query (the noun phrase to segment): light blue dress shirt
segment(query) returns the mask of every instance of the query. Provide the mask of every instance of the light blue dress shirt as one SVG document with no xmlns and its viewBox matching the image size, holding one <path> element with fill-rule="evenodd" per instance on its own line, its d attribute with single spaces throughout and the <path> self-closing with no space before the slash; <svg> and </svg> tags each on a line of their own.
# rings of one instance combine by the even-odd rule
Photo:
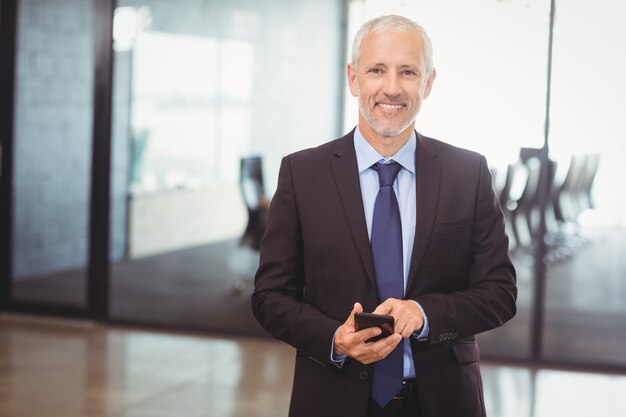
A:
<svg viewBox="0 0 626 417">
<path fill-rule="evenodd" d="M 416 181 L 415 156 L 417 141 L 415 132 L 413 132 L 408 142 L 393 156 L 386 158 L 379 154 L 365 139 L 357 126 L 354 135 L 354 143 L 356 154 L 363 205 L 367 227 L 368 235 L 371 240 L 371 233 L 375 200 L 379 190 L 379 181 L 378 174 L 371 166 L 382 160 L 386 162 L 392 160 L 398 162 L 402 167 L 398 174 L 393 186 L 398 202 L 400 213 L 402 229 L 403 259 L 403 275 L 405 291 L 406 289 L 416 227 Z M 409 339 L 404 339 L 404 379 L 415 378 L 415 372 Z M 428 335 L 429 328 L 427 318 L 421 306 L 417 303 L 424 317 L 424 325 L 420 333 L 413 336 L 420 340 L 425 339 Z M 334 362 L 341 363 L 346 359 L 343 355 L 333 355 L 331 349 L 331 358 Z"/>
</svg>

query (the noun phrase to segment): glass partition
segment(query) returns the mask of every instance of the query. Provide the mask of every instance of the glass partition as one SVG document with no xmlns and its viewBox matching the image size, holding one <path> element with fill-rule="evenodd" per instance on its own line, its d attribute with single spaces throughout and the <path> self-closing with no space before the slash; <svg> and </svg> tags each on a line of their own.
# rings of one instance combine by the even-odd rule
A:
<svg viewBox="0 0 626 417">
<path fill-rule="evenodd" d="M 548 35 L 550 2 L 546 0 L 512 1 L 485 0 L 468 2 L 449 0 L 388 1 L 378 0 L 350 1 L 347 51 L 351 51 L 351 42 L 355 33 L 364 21 L 382 14 L 400 14 L 413 19 L 425 28 L 433 44 L 434 60 L 437 76 L 430 96 L 425 102 L 417 120 L 416 128 L 420 133 L 485 154 L 494 174 L 494 185 L 501 198 L 508 224 L 517 201 L 522 195 L 531 174 L 520 158 L 522 148 L 542 148 L 544 141 L 545 91 L 547 80 Z M 528 358 L 530 353 L 531 312 L 533 284 L 533 261 L 531 245 L 517 243 L 512 227 L 508 225 L 512 241 L 513 257 L 518 274 L 518 312 L 515 318 L 501 328 L 479 335 L 482 353 L 487 357 Z M 345 129 L 352 128 L 356 124 L 358 113 L 357 102 L 346 89 L 345 116 Z"/>
<path fill-rule="evenodd" d="M 258 261 L 258 247 L 268 203 L 274 191 L 280 160 L 285 154 L 331 140 L 338 136 L 342 64 L 341 31 L 341 3 L 333 0 L 297 2 L 201 1 L 164 2 L 148 0 L 119 0 L 114 19 L 115 61 L 114 75 L 112 200 L 111 223 L 111 317 L 118 320 L 246 334 L 264 334 L 250 313 L 249 298 Z"/>
<path fill-rule="evenodd" d="M 544 334 L 544 356 L 551 361 L 580 362 L 598 365 L 626 365 L 626 304 L 626 187 L 622 184 L 626 174 L 624 159 L 626 152 L 626 83 L 623 75 L 626 71 L 626 28 L 623 23 L 626 18 L 626 3 L 616 0 L 602 0 L 591 3 L 581 0 L 557 1 L 553 55 L 553 85 L 550 138 L 550 156 L 556 165 L 555 191 L 552 195 L 553 206 L 548 214 L 550 219 L 547 284 L 546 320 Z"/>
<path fill-rule="evenodd" d="M 71 0 L 52 3 L 30 0 L 20 0 L 18 5 L 14 135 L 14 179 L 13 183 L 12 300 L 67 307 L 86 307 L 86 269 L 88 249 L 92 135 L 92 118 L 94 49 L 93 26 L 94 5 L 93 1 Z"/>
</svg>

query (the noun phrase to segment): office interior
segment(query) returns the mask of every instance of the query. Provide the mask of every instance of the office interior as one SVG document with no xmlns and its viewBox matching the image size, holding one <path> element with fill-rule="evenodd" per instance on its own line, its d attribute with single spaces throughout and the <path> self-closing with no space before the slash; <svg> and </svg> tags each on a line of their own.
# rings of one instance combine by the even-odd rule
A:
<svg viewBox="0 0 626 417">
<path fill-rule="evenodd" d="M 250 298 L 264 224 L 282 156 L 339 137 L 354 127 L 359 109 L 344 80 L 352 37 L 363 21 L 381 14 L 404 14 L 423 25 L 433 41 L 437 80 L 415 123 L 419 132 L 486 155 L 505 218 L 518 278 L 518 314 L 501 328 L 479 335 L 487 410 L 491 416 L 626 415 L 620 396 L 626 387 L 626 193 L 625 188 L 626 116 L 626 5 L 618 0 L 299 0 L 178 0 L 2 0 L 0 8 L 0 148 L 0 416 L 66 415 L 111 416 L 266 416 L 287 415 L 294 349 L 270 338 L 251 316 Z M 62 386 L 54 382 L 62 376 L 69 381 Z"/>
</svg>

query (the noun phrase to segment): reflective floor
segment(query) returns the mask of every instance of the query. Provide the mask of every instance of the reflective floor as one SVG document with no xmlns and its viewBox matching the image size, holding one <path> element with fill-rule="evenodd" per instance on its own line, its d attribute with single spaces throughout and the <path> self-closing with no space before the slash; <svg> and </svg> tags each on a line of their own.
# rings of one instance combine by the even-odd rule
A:
<svg viewBox="0 0 626 417">
<path fill-rule="evenodd" d="M 0 417 L 76 416 L 141 417 L 213 416 L 220 417 L 286 416 L 287 412 L 293 368 L 293 350 L 282 343 L 260 339 L 215 337 L 170 333 L 96 325 L 86 322 L 52 320 L 12 315 L 0 315 Z M 626 402 L 622 399 L 626 390 L 626 376 L 533 369 L 482 363 L 487 408 L 489 417 L 626 416 Z"/>
<path fill-rule="evenodd" d="M 250 306 L 252 279 L 258 265 L 258 253 L 240 245 L 237 239 L 111 264 L 110 313 L 113 321 L 188 329 L 214 333 L 268 337 L 253 317 Z M 598 366 L 619 366 L 626 368 L 626 244 L 626 228 L 613 229 L 590 229 L 571 236 L 551 248 L 550 255 L 554 255 L 548 263 L 543 347 L 544 357 L 552 362 Z M 517 315 L 503 327 L 479 335 L 483 358 L 527 359 L 530 355 L 532 301 L 534 289 L 532 250 L 525 250 L 514 253 L 518 282 Z M 80 305 L 85 293 L 83 270 L 14 282 L 12 298 L 36 302 L 46 301 L 61 305 Z"/>
</svg>

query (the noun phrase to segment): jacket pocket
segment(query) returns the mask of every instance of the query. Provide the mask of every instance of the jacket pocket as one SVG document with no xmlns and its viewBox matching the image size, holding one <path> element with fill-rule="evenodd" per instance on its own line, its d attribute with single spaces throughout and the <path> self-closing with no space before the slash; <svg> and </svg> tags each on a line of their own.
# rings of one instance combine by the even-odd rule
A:
<svg viewBox="0 0 626 417">
<path fill-rule="evenodd" d="M 478 345 L 476 341 L 469 342 L 462 342 L 456 343 L 452 345 L 452 349 L 456 360 L 459 364 L 464 364 L 469 363 L 478 362 L 480 358 L 480 353 Z"/>
<path fill-rule="evenodd" d="M 440 223 L 434 225 L 433 234 L 445 232 L 463 228 L 467 227 L 471 225 L 473 221 L 473 217 L 468 217 L 468 218 Z"/>
</svg>

